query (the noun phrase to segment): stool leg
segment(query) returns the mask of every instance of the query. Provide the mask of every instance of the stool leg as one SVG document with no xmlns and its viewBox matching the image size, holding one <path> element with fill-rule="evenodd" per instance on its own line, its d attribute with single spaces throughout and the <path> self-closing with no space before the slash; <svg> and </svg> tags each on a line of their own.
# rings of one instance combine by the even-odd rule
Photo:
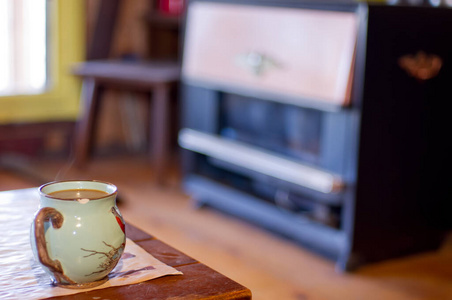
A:
<svg viewBox="0 0 452 300">
<path fill-rule="evenodd" d="M 151 116 L 150 140 L 152 148 L 151 151 L 151 159 L 153 163 L 156 183 L 160 185 L 164 183 L 165 179 L 165 169 L 167 166 L 167 158 L 169 134 L 168 125 L 169 103 L 169 86 L 166 84 L 160 84 L 153 89 L 151 103 Z"/>
<path fill-rule="evenodd" d="M 76 130 L 74 138 L 75 160 L 75 166 L 81 167 L 86 164 L 92 144 L 98 108 L 98 103 L 101 96 L 101 91 L 94 78 L 84 78 L 82 86 L 82 90 L 80 104 L 80 117 L 76 125 Z"/>
</svg>

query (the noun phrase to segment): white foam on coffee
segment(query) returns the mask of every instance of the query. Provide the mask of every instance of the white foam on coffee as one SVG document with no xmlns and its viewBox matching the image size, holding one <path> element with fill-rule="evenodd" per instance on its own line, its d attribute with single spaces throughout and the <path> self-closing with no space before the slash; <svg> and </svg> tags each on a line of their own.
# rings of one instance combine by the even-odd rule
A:
<svg viewBox="0 0 452 300">
<path fill-rule="evenodd" d="M 77 199 L 78 202 L 82 204 L 85 204 L 89 202 L 91 200 L 87 198 L 83 198 L 81 199 Z"/>
</svg>

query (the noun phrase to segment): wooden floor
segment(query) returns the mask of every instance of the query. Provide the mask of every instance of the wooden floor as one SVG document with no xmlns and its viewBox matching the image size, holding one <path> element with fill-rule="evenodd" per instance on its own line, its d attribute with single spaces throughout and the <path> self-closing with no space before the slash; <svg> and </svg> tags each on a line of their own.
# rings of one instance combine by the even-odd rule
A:
<svg viewBox="0 0 452 300">
<path fill-rule="evenodd" d="M 321 299 L 452 299 L 452 242 L 446 242 L 439 251 L 417 255 L 366 266 L 353 273 L 339 273 L 335 271 L 334 263 L 308 251 L 299 245 L 247 223 L 211 209 L 196 209 L 188 196 L 184 194 L 179 185 L 180 177 L 176 168 L 168 175 L 169 183 L 165 188 L 155 186 L 152 182 L 153 177 L 152 168 L 145 157 L 128 155 L 124 157 L 101 157 L 94 160 L 84 169 L 80 170 L 65 162 L 58 160 L 21 161 L 16 159 L 3 159 L 3 167 L 0 160 L 0 190 L 5 190 L 32 187 L 57 179 L 94 179 L 110 181 L 119 187 L 120 209 L 126 221 L 144 230 L 251 289 L 254 299 L 276 299 L 280 300 Z"/>
</svg>

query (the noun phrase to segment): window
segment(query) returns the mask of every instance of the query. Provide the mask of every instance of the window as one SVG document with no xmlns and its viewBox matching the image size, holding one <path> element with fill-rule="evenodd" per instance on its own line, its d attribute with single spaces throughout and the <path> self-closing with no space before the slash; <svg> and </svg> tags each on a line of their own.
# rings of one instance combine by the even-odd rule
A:
<svg viewBox="0 0 452 300">
<path fill-rule="evenodd" d="M 0 46 L 0 88 L 0 95 L 34 94 L 43 92 L 46 86 L 48 80 L 46 47 L 47 48 L 47 28 L 46 23 L 47 17 L 46 0 L 2 0 L 0 3 Z"/>
<path fill-rule="evenodd" d="M 75 63 L 85 60 L 85 46 L 86 12 L 85 1 L 81 0 L 0 0 L 0 124 L 46 122 L 53 121 L 74 120 L 78 117 L 81 86 L 81 81 L 70 72 Z M 22 19 L 22 26 L 12 28 L 15 23 L 21 24 L 20 19 Z"/>
</svg>

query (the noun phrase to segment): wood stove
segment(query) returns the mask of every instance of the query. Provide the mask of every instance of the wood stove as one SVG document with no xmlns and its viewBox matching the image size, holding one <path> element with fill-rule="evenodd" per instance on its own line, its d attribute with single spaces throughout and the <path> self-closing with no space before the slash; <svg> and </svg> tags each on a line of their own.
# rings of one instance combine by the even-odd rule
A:
<svg viewBox="0 0 452 300">
<path fill-rule="evenodd" d="M 452 33 L 452 10 L 445 8 L 375 5 L 362 3 L 331 3 L 284 1 L 213 1 L 197 0 L 189 2 L 186 17 L 182 72 L 182 129 L 179 134 L 179 144 L 183 148 L 184 188 L 199 204 L 207 204 L 286 236 L 336 261 L 338 270 L 351 270 L 365 263 L 437 248 L 452 225 L 442 208 L 447 195 L 447 180 L 439 174 L 448 158 L 448 151 L 443 142 L 446 136 L 444 106 L 450 98 L 452 44 L 449 38 Z"/>
</svg>

